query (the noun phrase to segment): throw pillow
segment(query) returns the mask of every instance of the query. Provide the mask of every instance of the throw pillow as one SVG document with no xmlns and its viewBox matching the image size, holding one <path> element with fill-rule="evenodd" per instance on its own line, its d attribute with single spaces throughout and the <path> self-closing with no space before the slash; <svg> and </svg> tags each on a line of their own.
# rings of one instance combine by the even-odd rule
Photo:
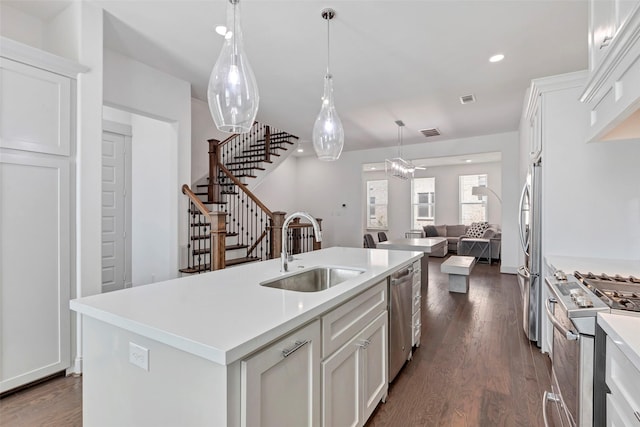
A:
<svg viewBox="0 0 640 427">
<path fill-rule="evenodd" d="M 473 222 L 467 231 L 466 235 L 469 237 L 474 238 L 481 238 L 486 230 L 487 230 L 489 226 L 488 222 Z"/>
<path fill-rule="evenodd" d="M 435 226 L 431 225 L 427 225 L 423 227 L 425 232 L 425 237 L 436 237 L 438 236 L 438 232 Z"/>
</svg>

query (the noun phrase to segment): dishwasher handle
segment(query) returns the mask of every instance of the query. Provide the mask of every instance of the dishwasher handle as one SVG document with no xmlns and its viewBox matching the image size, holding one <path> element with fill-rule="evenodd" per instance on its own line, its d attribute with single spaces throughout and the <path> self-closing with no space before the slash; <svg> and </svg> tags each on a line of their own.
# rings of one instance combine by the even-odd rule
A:
<svg viewBox="0 0 640 427">
<path fill-rule="evenodd" d="M 413 273 L 413 266 L 409 266 L 396 272 L 391 275 L 390 281 L 391 285 L 395 285 L 400 282 L 408 281 L 411 277 Z"/>
</svg>

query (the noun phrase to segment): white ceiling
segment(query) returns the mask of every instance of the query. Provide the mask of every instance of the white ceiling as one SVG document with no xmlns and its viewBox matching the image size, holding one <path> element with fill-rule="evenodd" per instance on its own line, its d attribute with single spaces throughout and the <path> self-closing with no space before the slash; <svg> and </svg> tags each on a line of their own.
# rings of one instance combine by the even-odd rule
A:
<svg viewBox="0 0 640 427">
<path fill-rule="evenodd" d="M 258 82 L 260 93 L 259 120 L 298 135 L 304 141 L 310 141 L 313 123 L 320 107 L 326 61 L 327 24 L 319 14 L 324 7 L 333 7 L 338 15 L 331 22 L 331 60 L 336 108 L 345 128 L 345 151 L 397 145 L 397 120 L 404 120 L 404 145 L 513 131 L 517 130 L 525 91 L 531 79 L 587 68 L 587 2 L 574 0 L 459 0 L 389 1 L 242 0 L 242 22 L 246 51 Z M 221 0 L 199 1 L 179 0 L 90 0 L 106 9 L 105 43 L 108 47 L 191 82 L 193 97 L 205 100 L 208 77 L 222 44 L 222 38 L 214 32 L 215 25 L 224 24 L 227 1 Z M 2 1 L 47 20 L 70 1 Z M 418 130 L 437 127 L 443 136 L 426 139 Z M 462 106 L 458 97 L 474 93 L 477 102 Z M 500 63 L 489 63 L 487 58 L 496 53 L 502 53 L 507 57 Z"/>
</svg>

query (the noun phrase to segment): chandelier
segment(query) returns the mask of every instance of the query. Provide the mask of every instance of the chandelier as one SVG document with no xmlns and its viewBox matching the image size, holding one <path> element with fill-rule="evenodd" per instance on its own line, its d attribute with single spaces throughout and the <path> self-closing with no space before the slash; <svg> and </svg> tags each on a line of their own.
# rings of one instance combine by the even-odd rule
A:
<svg viewBox="0 0 640 427">
<path fill-rule="evenodd" d="M 398 178 L 403 180 L 407 180 L 414 177 L 414 173 L 416 169 L 425 169 L 421 167 L 414 166 L 411 161 L 402 158 L 402 146 L 403 128 L 405 125 L 400 119 L 394 122 L 398 127 L 398 157 L 389 159 L 385 159 L 385 171 L 387 175 Z"/>
</svg>

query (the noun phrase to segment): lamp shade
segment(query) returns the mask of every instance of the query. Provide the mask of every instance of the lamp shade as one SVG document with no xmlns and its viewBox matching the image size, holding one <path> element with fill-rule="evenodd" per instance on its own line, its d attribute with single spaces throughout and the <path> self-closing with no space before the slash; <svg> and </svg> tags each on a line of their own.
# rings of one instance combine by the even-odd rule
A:
<svg viewBox="0 0 640 427">
<path fill-rule="evenodd" d="M 218 129 L 225 132 L 236 133 L 244 133 L 250 130 L 255 120 L 259 103 L 259 94 L 255 77 L 243 48 L 242 33 L 240 23 L 240 11 L 239 0 L 229 0 L 227 11 L 227 31 L 222 49 L 210 75 L 207 94 L 210 111 Z"/>
</svg>

